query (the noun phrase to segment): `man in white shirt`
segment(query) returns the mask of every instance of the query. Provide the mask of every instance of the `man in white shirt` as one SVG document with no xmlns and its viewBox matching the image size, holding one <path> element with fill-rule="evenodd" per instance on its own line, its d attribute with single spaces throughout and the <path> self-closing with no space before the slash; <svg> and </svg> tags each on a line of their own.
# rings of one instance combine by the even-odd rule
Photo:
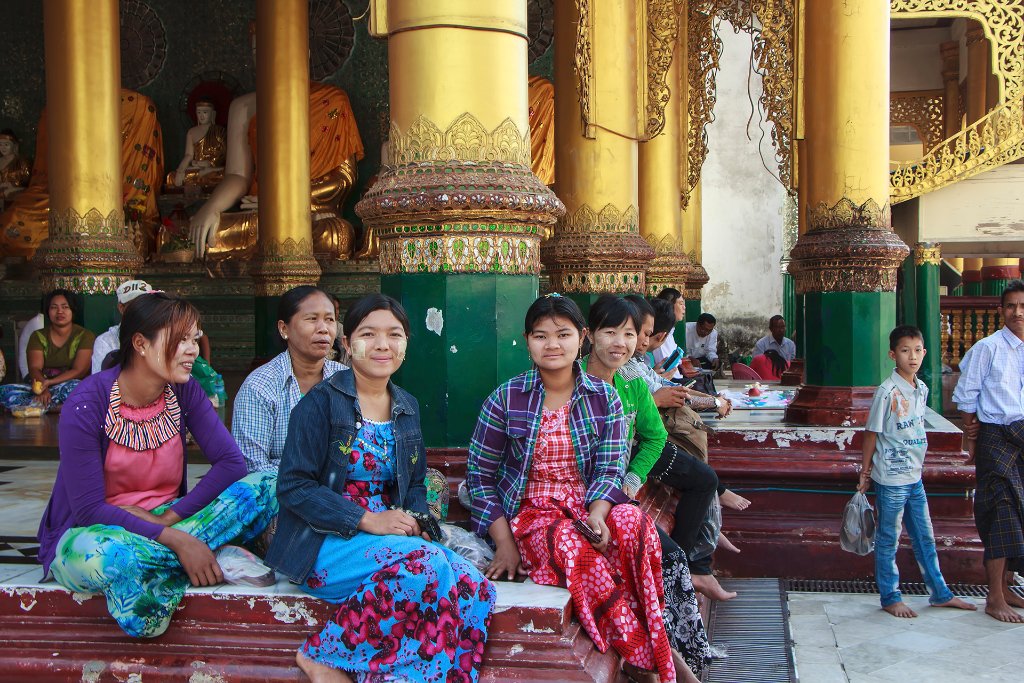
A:
<svg viewBox="0 0 1024 683">
<path fill-rule="evenodd" d="M 786 323 L 782 315 L 773 315 L 769 322 L 769 330 L 770 334 L 763 337 L 756 342 L 752 356 L 762 355 L 768 350 L 774 350 L 789 363 L 796 358 L 796 345 L 791 339 L 785 337 Z"/>
<path fill-rule="evenodd" d="M 720 360 L 717 354 L 718 334 L 715 328 L 717 322 L 714 316 L 708 313 L 702 313 L 695 322 L 685 324 L 685 349 L 691 360 L 700 362 L 701 367 L 717 370 L 720 364 Z"/>
<path fill-rule="evenodd" d="M 92 373 L 95 374 L 101 371 L 103 362 L 110 352 L 120 350 L 119 331 L 120 323 L 112 326 L 105 332 L 96 337 L 93 348 L 92 365 Z M 117 288 L 116 293 L 118 302 L 117 307 L 119 314 L 123 314 L 128 303 L 142 294 L 152 291 L 152 287 L 143 280 L 131 280 L 124 283 Z"/>
<path fill-rule="evenodd" d="M 1012 608 L 1024 608 L 1024 601 L 1007 588 L 1007 572 L 1024 571 L 1024 433 L 1024 282 L 1015 279 L 1005 289 L 1001 298 L 1001 313 L 1005 326 L 997 332 L 975 343 L 960 362 L 961 375 L 952 396 L 963 418 L 963 429 L 969 440 L 977 439 L 974 456 L 976 469 L 975 522 L 984 548 L 984 560 L 989 587 L 985 613 L 998 620 L 1010 623 L 1024 623 L 1024 617 Z"/>
</svg>

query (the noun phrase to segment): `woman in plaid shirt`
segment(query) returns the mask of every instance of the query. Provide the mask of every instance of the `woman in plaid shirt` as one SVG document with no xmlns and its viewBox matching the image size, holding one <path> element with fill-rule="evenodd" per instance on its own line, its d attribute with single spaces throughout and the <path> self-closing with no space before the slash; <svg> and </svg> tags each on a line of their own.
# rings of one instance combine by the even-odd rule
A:
<svg viewBox="0 0 1024 683">
<path fill-rule="evenodd" d="M 471 496 L 474 530 L 483 537 L 489 534 L 496 544 L 495 558 L 484 574 L 493 579 L 527 573 L 537 584 L 566 586 L 572 597 L 576 616 L 601 652 L 613 646 L 636 676 L 653 671 L 661 681 L 676 681 L 675 667 L 663 619 L 664 597 L 660 542 L 653 522 L 630 502 L 621 489 L 629 443 L 621 403 L 613 387 L 584 373 L 577 361 L 586 329 L 582 314 L 573 301 L 555 294 L 535 300 L 526 314 L 525 337 L 534 368 L 504 383 L 485 401 L 470 446 L 467 480 Z"/>
</svg>

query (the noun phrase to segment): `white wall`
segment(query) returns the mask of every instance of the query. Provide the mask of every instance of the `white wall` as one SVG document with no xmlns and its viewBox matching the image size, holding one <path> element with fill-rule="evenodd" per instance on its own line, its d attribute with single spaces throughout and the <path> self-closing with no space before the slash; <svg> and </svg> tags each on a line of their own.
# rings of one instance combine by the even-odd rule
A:
<svg viewBox="0 0 1024 683">
<path fill-rule="evenodd" d="M 767 333 L 767 320 L 772 314 L 782 314 L 782 279 L 780 263 L 783 256 L 782 235 L 786 191 L 772 174 L 779 172 L 771 143 L 770 126 L 755 115 L 748 132 L 747 122 L 751 112 L 750 97 L 756 103 L 762 89 L 760 77 L 750 74 L 749 63 L 752 48 L 750 34 L 735 34 L 728 23 L 723 23 L 721 33 L 724 46 L 717 82 L 715 121 L 708 126 L 709 152 L 703 168 L 703 263 L 711 279 L 703 291 L 702 310 L 716 315 L 724 338 L 735 325 L 735 339 L 756 335 L 755 339 Z"/>
<path fill-rule="evenodd" d="M 941 51 L 940 44 L 953 38 L 949 28 L 931 28 L 925 29 L 892 31 L 890 35 L 891 58 L 890 63 L 890 92 L 943 89 Z"/>
</svg>

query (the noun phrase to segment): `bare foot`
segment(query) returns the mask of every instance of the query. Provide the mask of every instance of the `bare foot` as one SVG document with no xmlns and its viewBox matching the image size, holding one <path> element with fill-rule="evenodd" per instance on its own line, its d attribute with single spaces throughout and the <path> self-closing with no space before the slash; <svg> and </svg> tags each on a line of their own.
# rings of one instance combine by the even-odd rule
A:
<svg viewBox="0 0 1024 683">
<path fill-rule="evenodd" d="M 741 511 L 746 509 L 752 504 L 749 500 L 727 489 L 727 490 L 719 496 L 720 504 L 728 508 Z"/>
<path fill-rule="evenodd" d="M 720 533 L 718 543 L 718 547 L 736 553 L 741 553 L 740 549 L 728 539 L 724 533 Z"/>
<path fill-rule="evenodd" d="M 975 604 L 954 596 L 954 598 L 944 603 L 932 605 L 935 607 L 954 608 L 971 611 L 976 611 L 977 607 Z"/>
<path fill-rule="evenodd" d="M 881 608 L 885 611 L 896 617 L 905 618 L 915 618 L 919 615 L 903 602 L 901 601 Z"/>
<path fill-rule="evenodd" d="M 1021 598 L 1018 594 L 1011 590 L 1009 586 L 1003 590 L 1004 599 L 1009 606 L 1019 608 L 1024 608 L 1024 598 Z"/>
<path fill-rule="evenodd" d="M 737 592 L 727 591 L 724 589 L 713 575 L 692 574 L 691 577 L 695 590 L 714 600 L 722 601 L 731 600 L 737 596 Z"/>
<path fill-rule="evenodd" d="M 676 649 L 672 650 L 673 661 L 676 672 L 676 679 L 677 683 L 700 683 L 700 679 L 695 676 L 682 656 Z"/>
<path fill-rule="evenodd" d="M 352 683 L 352 679 L 344 672 L 325 665 L 308 658 L 300 650 L 296 655 L 296 662 L 299 667 L 306 675 L 312 683 Z"/>
<path fill-rule="evenodd" d="M 1001 599 L 995 600 L 989 598 L 986 602 L 985 612 L 990 616 L 1000 621 L 1010 623 L 1024 623 L 1024 617 L 1012 609 L 1005 600 Z"/>
</svg>

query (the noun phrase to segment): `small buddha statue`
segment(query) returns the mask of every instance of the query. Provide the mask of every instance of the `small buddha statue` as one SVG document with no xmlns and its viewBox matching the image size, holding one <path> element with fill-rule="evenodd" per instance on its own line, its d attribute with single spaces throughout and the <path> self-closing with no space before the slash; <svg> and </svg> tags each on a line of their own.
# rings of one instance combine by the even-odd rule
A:
<svg viewBox="0 0 1024 683">
<path fill-rule="evenodd" d="M 19 153 L 19 140 L 9 128 L 0 132 L 0 207 L 1 209 L 13 196 L 27 188 L 31 172 L 31 166 Z"/>
<path fill-rule="evenodd" d="M 195 117 L 197 125 L 188 130 L 186 137 L 184 156 L 175 172 L 168 174 L 166 181 L 167 186 L 181 187 L 187 184 L 194 184 L 207 189 L 215 187 L 224 177 L 226 150 L 226 129 L 216 123 L 216 110 L 212 101 L 200 100 L 195 103 Z"/>
</svg>

